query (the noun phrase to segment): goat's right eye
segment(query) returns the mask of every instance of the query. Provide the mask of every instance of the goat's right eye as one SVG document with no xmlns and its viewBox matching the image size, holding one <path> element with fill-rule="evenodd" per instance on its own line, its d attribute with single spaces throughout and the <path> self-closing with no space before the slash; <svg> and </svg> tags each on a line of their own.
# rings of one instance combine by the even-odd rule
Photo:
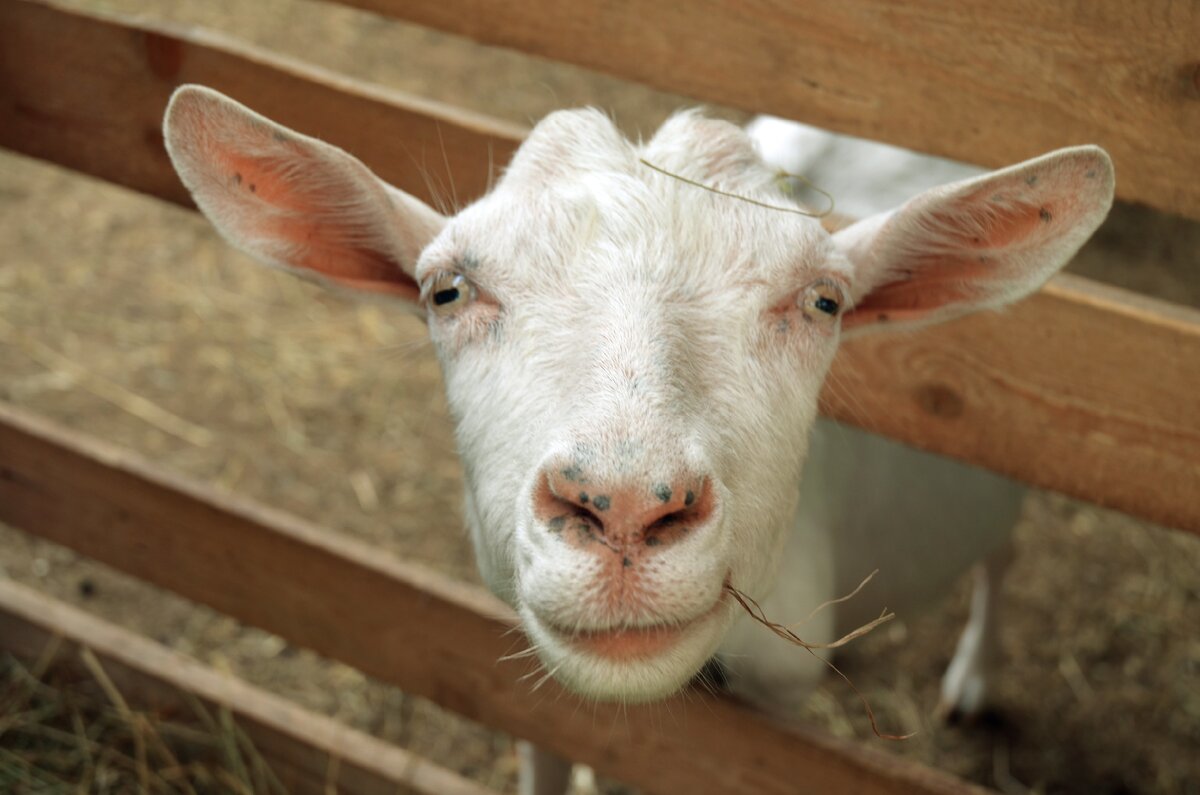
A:
<svg viewBox="0 0 1200 795">
<path fill-rule="evenodd" d="M 475 297 L 476 291 L 471 282 L 462 274 L 451 272 L 444 272 L 435 276 L 430 282 L 426 292 L 431 309 L 436 315 L 445 316 L 458 311 L 470 303 Z"/>
</svg>

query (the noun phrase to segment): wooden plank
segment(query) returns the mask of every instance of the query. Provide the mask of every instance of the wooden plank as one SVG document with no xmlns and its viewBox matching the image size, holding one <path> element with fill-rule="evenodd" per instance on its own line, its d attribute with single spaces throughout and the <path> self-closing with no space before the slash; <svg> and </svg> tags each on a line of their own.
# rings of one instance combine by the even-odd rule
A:
<svg viewBox="0 0 1200 795">
<path fill-rule="evenodd" d="M 797 119 L 835 130 L 992 167 L 1007 165 L 1062 146 L 1094 142 L 1107 148 L 1116 163 L 1120 197 L 1200 219 L 1200 94 L 1200 4 L 1162 0 L 1092 0 L 1070 3 L 1000 0 L 984 4 L 928 0 L 899 3 L 871 0 L 748 3 L 741 0 L 536 0 L 499 6 L 488 0 L 340 0 L 345 3 L 470 38 L 585 67 L 710 102 Z"/>
<path fill-rule="evenodd" d="M 1032 484 L 1200 534 L 1200 312 L 1062 274 L 1037 294 L 1001 313 L 983 313 L 916 333 L 864 337 L 844 344 L 822 395 L 822 413 L 919 447 L 977 464 Z"/>
<path fill-rule="evenodd" d="M 1001 471 L 1026 482 L 1200 533 L 1200 368 L 1180 366 L 1200 359 L 1200 314 L 1078 279 L 1061 277 L 1037 297 L 1004 314 L 971 317 L 924 333 L 859 340 L 843 349 L 822 403 L 827 414 L 930 450 Z M 396 96 L 383 94 L 194 33 L 164 31 L 98 19 L 35 3 L 11 1 L 0 6 L 0 143 L 179 203 L 189 202 L 162 151 L 157 130 L 168 93 L 177 80 L 194 80 L 215 85 L 299 128 L 348 147 L 406 190 L 422 194 L 426 178 L 397 148 L 410 137 L 428 160 L 431 141 L 445 141 L 461 196 L 484 190 L 494 161 L 501 164 L 520 140 L 521 130 Z M 171 69 L 155 65 L 169 52 Z"/>
<path fill-rule="evenodd" d="M 229 675 L 224 675 L 143 637 L 8 580 L 0 579 L 0 650 L 20 659 L 37 662 L 47 650 L 53 650 L 55 664 L 83 674 L 80 651 L 89 648 L 132 709 L 166 715 L 193 715 L 193 707 L 186 694 L 192 694 L 212 714 L 228 710 L 288 791 L 296 795 L 323 795 L 334 790 L 349 795 L 494 795 L 492 791 L 411 753 L 305 709 Z"/>
<path fill-rule="evenodd" d="M 519 677 L 528 672 L 528 661 L 498 661 L 524 641 L 510 633 L 514 617 L 493 597 L 294 518 L 161 473 L 162 468 L 11 409 L 0 407 L 0 519 L 341 661 L 482 723 L 532 740 L 653 793 L 859 793 L 863 795 L 919 795 L 984 792 L 953 778 L 874 749 L 840 741 L 811 730 L 779 728 L 725 699 L 698 692 L 647 707 L 584 703 L 549 682 L 536 693 Z"/>
<path fill-rule="evenodd" d="M 506 164 L 525 130 L 402 93 L 372 87 L 247 47 L 211 33 L 89 15 L 24 0 L 0 2 L 0 146 L 46 160 L 189 207 L 192 200 L 169 164 L 161 136 L 163 114 L 170 92 L 181 83 L 195 82 L 213 87 L 283 123 L 350 150 L 384 178 L 436 206 L 475 198 L 487 190 L 493 166 Z"/>
</svg>

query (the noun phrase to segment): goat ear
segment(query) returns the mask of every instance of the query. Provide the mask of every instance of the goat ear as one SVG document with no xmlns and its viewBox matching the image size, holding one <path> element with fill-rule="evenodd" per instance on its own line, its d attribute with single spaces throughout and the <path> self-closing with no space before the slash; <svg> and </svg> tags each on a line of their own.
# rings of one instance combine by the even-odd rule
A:
<svg viewBox="0 0 1200 795">
<path fill-rule="evenodd" d="M 920 194 L 896 210 L 865 219 L 833 235 L 835 244 L 846 254 L 853 268 L 853 309 L 843 316 L 842 327 L 846 337 L 880 327 L 925 325 L 1012 302 L 1038 289 L 1074 255 L 1107 215 L 1113 201 L 1114 173 L 1108 154 L 1096 146 L 1081 146 L 1058 151 L 987 175 L 935 188 Z"/>
<path fill-rule="evenodd" d="M 231 244 L 263 262 L 323 282 L 417 302 L 420 290 L 414 278 L 415 264 L 421 251 L 445 225 L 445 219 L 427 205 L 378 179 L 364 164 L 339 148 L 284 128 L 214 90 L 189 84 L 178 89 L 169 102 L 164 121 L 164 136 L 171 161 L 201 210 Z"/>
</svg>

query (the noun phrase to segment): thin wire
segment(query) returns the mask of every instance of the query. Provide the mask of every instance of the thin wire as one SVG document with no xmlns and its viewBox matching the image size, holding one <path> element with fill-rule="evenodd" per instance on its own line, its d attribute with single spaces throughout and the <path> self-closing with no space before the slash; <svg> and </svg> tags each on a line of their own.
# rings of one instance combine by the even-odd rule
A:
<svg viewBox="0 0 1200 795">
<path fill-rule="evenodd" d="M 813 213 L 801 209 L 770 204 L 742 195 L 724 191 L 669 171 L 650 162 L 643 158 L 639 158 L 639 162 L 657 172 L 685 183 L 721 196 L 738 200 L 757 206 L 772 210 L 801 215 L 807 217 L 820 219 L 832 214 L 835 207 L 835 200 L 833 196 L 803 176 L 783 171 L 779 172 L 778 178 L 790 178 L 798 180 L 822 195 L 828 200 L 828 207 L 820 213 Z"/>
</svg>

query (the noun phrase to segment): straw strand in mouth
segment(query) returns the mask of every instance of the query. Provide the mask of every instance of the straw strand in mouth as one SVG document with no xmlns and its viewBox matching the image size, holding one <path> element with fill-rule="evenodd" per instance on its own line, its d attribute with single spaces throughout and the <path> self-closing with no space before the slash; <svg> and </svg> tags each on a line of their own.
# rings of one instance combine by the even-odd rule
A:
<svg viewBox="0 0 1200 795">
<path fill-rule="evenodd" d="M 803 648 L 819 659 L 847 683 L 863 704 L 875 735 L 882 739 L 899 741 L 909 739 L 916 732 L 902 735 L 880 733 L 874 713 L 867 699 L 846 675 L 831 662 L 815 654 L 816 649 L 836 649 L 868 633 L 880 625 L 893 619 L 895 614 L 885 610 L 879 617 L 850 632 L 838 639 L 829 643 L 811 643 L 803 640 L 791 629 L 768 618 L 756 600 L 740 591 L 727 582 L 723 588 L 732 596 L 751 618 L 769 629 L 780 638 Z M 850 598 L 857 594 L 877 572 L 872 572 L 855 590 L 846 596 L 823 603 L 810 614 L 810 619 L 824 608 Z"/>
</svg>

